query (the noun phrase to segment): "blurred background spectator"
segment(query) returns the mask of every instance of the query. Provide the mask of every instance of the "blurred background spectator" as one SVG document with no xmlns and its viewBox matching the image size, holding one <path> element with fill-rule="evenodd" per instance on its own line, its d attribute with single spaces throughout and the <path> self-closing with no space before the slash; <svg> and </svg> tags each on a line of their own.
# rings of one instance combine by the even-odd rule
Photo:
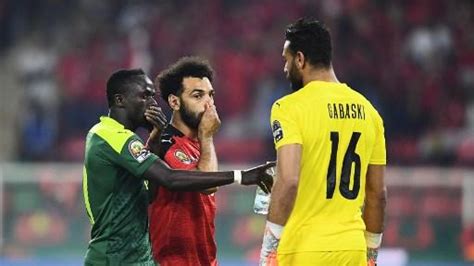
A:
<svg viewBox="0 0 474 266">
<path fill-rule="evenodd" d="M 274 155 L 268 118 L 272 102 L 286 93 L 289 86 L 284 77 L 281 55 L 285 26 L 301 16 L 312 16 L 324 21 L 331 29 L 334 40 L 334 65 L 340 80 L 360 91 L 375 104 L 385 120 L 390 164 L 474 166 L 474 3 L 468 0 L 460 1 L 425 0 L 403 1 L 333 0 L 327 1 L 275 1 L 271 0 L 251 1 L 186 0 L 157 2 L 150 0 L 131 1 L 49 0 L 0 1 L 0 76 L 2 83 L 0 102 L 2 109 L 2 148 L 0 159 L 30 161 L 81 161 L 83 154 L 84 138 L 89 128 L 106 112 L 105 85 L 108 76 L 118 68 L 141 67 L 153 77 L 163 68 L 184 55 L 199 55 L 208 58 L 216 69 L 217 107 L 224 125 L 215 141 L 220 161 L 226 163 L 246 163 L 271 159 Z"/>
</svg>

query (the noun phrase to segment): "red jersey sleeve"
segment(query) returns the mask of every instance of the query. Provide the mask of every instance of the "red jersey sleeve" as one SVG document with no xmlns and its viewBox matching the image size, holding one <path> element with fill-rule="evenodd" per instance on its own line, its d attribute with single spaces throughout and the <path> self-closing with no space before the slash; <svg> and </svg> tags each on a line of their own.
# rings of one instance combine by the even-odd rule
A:
<svg viewBox="0 0 474 266">
<path fill-rule="evenodd" d="M 164 157 L 164 161 L 168 163 L 171 168 L 176 169 L 189 170 L 196 169 L 197 167 L 197 161 L 193 161 L 176 143 L 169 148 Z"/>
</svg>

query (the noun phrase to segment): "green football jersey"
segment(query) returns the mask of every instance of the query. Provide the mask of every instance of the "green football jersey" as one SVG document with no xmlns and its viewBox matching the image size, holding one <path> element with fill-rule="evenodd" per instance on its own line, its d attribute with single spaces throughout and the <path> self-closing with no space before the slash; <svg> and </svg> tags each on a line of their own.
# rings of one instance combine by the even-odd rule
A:
<svg viewBox="0 0 474 266">
<path fill-rule="evenodd" d="M 146 182 L 142 177 L 143 173 L 159 158 L 144 148 L 142 140 L 133 132 L 124 128 L 125 127 L 110 117 L 101 117 L 99 123 L 92 127 L 87 136 L 83 176 L 83 190 L 86 210 L 92 225 L 91 238 L 85 258 L 85 265 L 155 265 L 152 258 L 149 237 L 149 232 L 147 211 L 148 201 Z"/>
</svg>

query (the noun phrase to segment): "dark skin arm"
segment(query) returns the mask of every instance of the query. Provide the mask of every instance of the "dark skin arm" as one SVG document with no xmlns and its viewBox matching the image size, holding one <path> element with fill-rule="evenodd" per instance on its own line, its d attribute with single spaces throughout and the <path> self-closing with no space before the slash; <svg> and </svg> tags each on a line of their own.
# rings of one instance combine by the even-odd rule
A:
<svg viewBox="0 0 474 266">
<path fill-rule="evenodd" d="M 208 189 L 233 183 L 234 181 L 234 175 L 233 171 L 219 172 L 205 172 L 171 169 L 166 163 L 159 159 L 144 173 L 144 177 L 150 181 L 153 187 L 162 186 L 170 190 L 181 191 L 196 191 Z M 259 185 L 265 192 L 269 192 L 273 184 L 273 177 L 265 172 L 267 169 L 272 167 L 276 164 L 272 162 L 247 170 L 242 171 L 242 176 L 241 185 Z M 146 110 L 145 115 L 146 119 L 154 127 L 147 142 L 151 151 L 156 152 L 159 145 L 159 135 L 166 122 L 166 118 L 158 106 L 152 106 Z"/>
<path fill-rule="evenodd" d="M 153 183 L 164 187 L 173 191 L 198 191 L 214 187 L 226 185 L 230 184 L 234 182 L 234 175 L 233 171 L 212 172 L 206 172 L 182 170 L 175 170 L 168 167 L 162 160 L 159 159 L 144 172 L 144 177 Z M 273 162 L 265 164 L 261 165 L 254 168 L 242 171 L 242 176 L 241 185 L 259 185 L 265 192 L 269 192 L 273 184 L 273 177 L 265 172 L 276 164 Z"/>
<path fill-rule="evenodd" d="M 160 107 L 156 105 L 152 105 L 146 110 L 144 115 L 149 124 L 148 130 L 150 130 L 150 134 L 146 143 L 147 148 L 153 153 L 158 154 L 160 146 L 160 137 L 162 130 L 167 125 L 167 119 Z M 157 191 L 157 186 L 154 182 L 150 182 L 149 186 L 150 200 L 153 200 L 156 196 Z"/>
</svg>

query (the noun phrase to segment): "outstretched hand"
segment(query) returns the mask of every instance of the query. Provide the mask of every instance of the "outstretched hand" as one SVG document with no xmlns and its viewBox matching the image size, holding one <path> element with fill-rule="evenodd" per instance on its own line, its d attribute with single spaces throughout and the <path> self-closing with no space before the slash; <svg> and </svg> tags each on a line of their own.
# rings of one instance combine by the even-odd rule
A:
<svg viewBox="0 0 474 266">
<path fill-rule="evenodd" d="M 276 163 L 275 161 L 272 161 L 247 170 L 242 171 L 242 179 L 241 184 L 246 185 L 252 185 L 256 184 L 266 193 L 270 193 L 273 185 L 273 173 L 271 169 L 273 167 L 275 167 Z"/>
</svg>

